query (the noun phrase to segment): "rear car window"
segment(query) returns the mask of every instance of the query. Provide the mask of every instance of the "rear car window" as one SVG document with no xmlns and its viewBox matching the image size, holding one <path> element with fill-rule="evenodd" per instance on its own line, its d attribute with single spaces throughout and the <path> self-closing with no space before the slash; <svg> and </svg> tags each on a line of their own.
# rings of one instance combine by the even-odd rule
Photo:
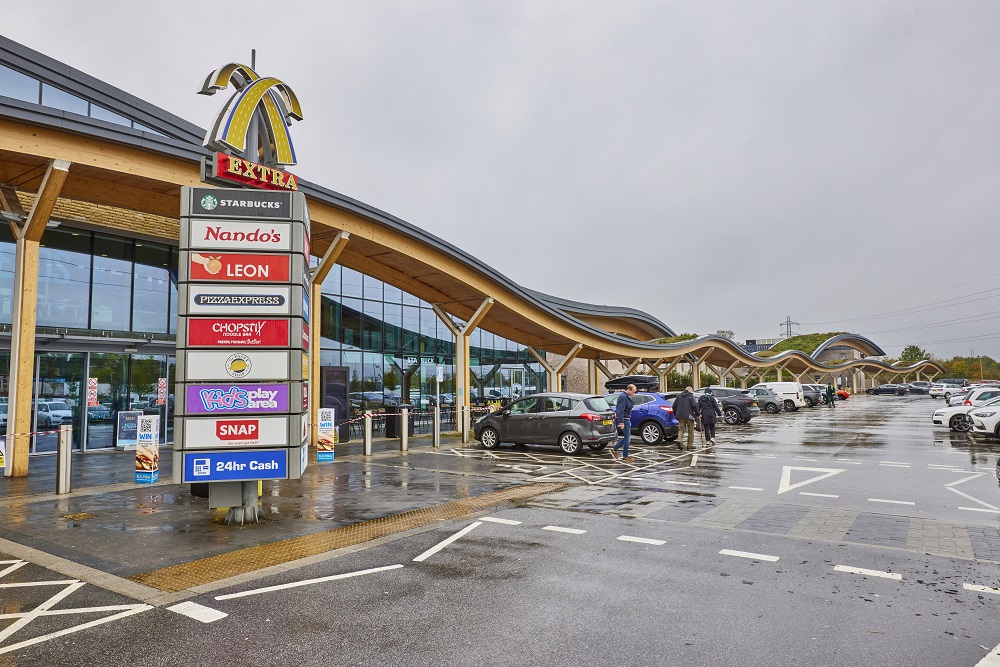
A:
<svg viewBox="0 0 1000 667">
<path fill-rule="evenodd" d="M 634 405 L 640 405 L 654 401 L 654 397 L 650 395 L 644 395 L 636 394 L 632 397 Z"/>
<path fill-rule="evenodd" d="M 541 411 L 544 412 L 553 412 L 569 410 L 571 400 L 567 397 L 546 397 L 542 400 Z"/>
<path fill-rule="evenodd" d="M 588 409 L 597 412 L 604 412 L 611 409 L 608 400 L 601 396 L 597 396 L 591 397 L 582 400 Z"/>
</svg>

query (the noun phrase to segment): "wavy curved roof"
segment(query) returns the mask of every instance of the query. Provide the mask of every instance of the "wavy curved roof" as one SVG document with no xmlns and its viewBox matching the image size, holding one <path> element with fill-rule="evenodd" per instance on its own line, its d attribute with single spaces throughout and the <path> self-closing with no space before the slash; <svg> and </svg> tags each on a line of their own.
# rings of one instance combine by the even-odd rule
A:
<svg viewBox="0 0 1000 667">
<path fill-rule="evenodd" d="M 313 252 L 321 255 L 340 231 L 350 232 L 350 240 L 338 261 L 440 306 L 458 318 L 468 319 L 485 298 L 495 300 L 480 326 L 504 337 L 563 355 L 582 344 L 581 358 L 663 360 L 685 355 L 719 366 L 782 367 L 796 373 L 862 368 L 901 371 L 878 361 L 858 360 L 826 367 L 804 353 L 790 350 L 766 359 L 749 354 L 732 341 L 714 335 L 662 346 L 642 340 L 675 333 L 654 317 L 637 309 L 581 303 L 525 289 L 488 265 L 439 237 L 374 207 L 318 185 L 299 180 L 299 188 L 309 198 Z M 68 66 L 0 37 L 0 61 L 137 121 L 161 135 L 0 96 L 0 183 L 56 158 L 73 163 L 59 196 L 177 219 L 179 212 L 179 187 L 201 185 L 200 159 L 210 153 L 200 145 L 204 132 L 192 124 Z M 944 372 L 938 364 L 927 361 L 913 366 Z M 30 191 L 33 179 L 20 186 Z"/>
<path fill-rule="evenodd" d="M 817 358 L 823 352 L 828 349 L 835 346 L 845 346 L 854 348 L 869 356 L 885 356 L 886 352 L 875 343 L 866 337 L 855 334 L 848 333 L 834 336 L 825 341 L 813 352 L 812 357 Z"/>
</svg>

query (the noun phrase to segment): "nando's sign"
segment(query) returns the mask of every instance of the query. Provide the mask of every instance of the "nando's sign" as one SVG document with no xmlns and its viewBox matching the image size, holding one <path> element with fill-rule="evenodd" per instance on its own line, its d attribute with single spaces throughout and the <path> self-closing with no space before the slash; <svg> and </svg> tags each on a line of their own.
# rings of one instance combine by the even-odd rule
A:
<svg viewBox="0 0 1000 667">
<path fill-rule="evenodd" d="M 217 151 L 212 157 L 203 159 L 203 179 L 208 181 L 240 184 L 260 189 L 290 191 L 297 191 L 297 178 L 280 167 L 295 165 L 297 161 L 294 147 L 288 128 L 293 120 L 302 120 L 302 112 L 296 95 L 288 85 L 275 77 L 261 77 L 250 67 L 237 63 L 231 63 L 209 74 L 199 94 L 212 95 L 231 86 L 236 90 L 217 115 L 204 141 L 205 146 Z"/>
</svg>

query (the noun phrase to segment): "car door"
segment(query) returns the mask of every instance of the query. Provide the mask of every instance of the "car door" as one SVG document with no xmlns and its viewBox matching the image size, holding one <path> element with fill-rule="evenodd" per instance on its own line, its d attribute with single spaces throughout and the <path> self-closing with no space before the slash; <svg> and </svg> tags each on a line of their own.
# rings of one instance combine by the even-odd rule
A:
<svg viewBox="0 0 1000 667">
<path fill-rule="evenodd" d="M 571 401 L 568 397 L 552 396 L 547 396 L 539 399 L 539 408 L 537 417 L 531 421 L 531 441 L 541 444 L 557 444 L 558 437 L 564 432 L 570 413 Z"/>
<path fill-rule="evenodd" d="M 531 396 L 512 402 L 507 413 L 500 421 L 502 431 L 500 435 L 500 441 L 523 444 L 527 443 L 532 439 L 533 421 L 538 418 L 537 412 L 539 397 Z"/>
</svg>

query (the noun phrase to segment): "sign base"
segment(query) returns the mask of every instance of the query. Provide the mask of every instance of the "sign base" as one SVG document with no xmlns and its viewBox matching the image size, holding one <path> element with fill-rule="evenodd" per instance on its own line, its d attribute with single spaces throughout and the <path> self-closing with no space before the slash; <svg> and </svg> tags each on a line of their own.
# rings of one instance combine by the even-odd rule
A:
<svg viewBox="0 0 1000 667">
<path fill-rule="evenodd" d="M 334 460 L 335 451 L 317 451 L 317 462 L 330 462 Z"/>
<path fill-rule="evenodd" d="M 135 483 L 153 484 L 157 482 L 159 473 L 158 471 L 146 472 L 135 472 Z"/>
</svg>

